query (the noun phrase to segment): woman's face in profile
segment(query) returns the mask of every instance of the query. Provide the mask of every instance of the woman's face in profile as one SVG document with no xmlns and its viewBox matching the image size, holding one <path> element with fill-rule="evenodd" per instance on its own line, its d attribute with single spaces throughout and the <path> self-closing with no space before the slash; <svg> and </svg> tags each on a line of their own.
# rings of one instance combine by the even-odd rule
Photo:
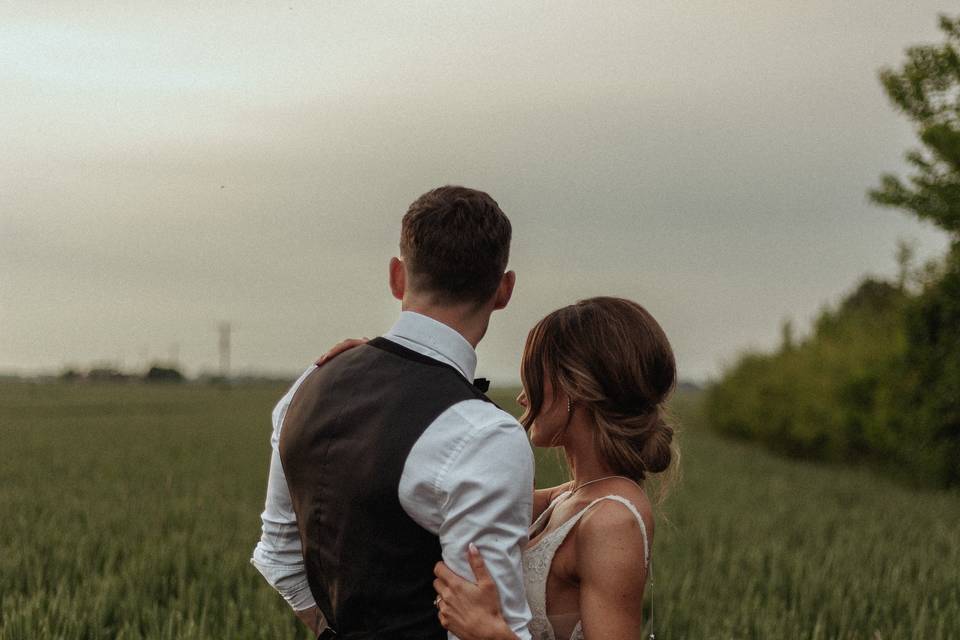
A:
<svg viewBox="0 0 960 640">
<path fill-rule="evenodd" d="M 540 413 L 530 426 L 529 431 L 529 436 L 533 445 L 539 447 L 548 447 L 561 446 L 564 428 L 567 422 L 568 416 L 566 399 L 557 397 L 549 380 L 543 380 L 543 402 Z M 525 385 L 523 391 L 517 396 L 517 403 L 527 411 L 529 405 Z"/>
</svg>

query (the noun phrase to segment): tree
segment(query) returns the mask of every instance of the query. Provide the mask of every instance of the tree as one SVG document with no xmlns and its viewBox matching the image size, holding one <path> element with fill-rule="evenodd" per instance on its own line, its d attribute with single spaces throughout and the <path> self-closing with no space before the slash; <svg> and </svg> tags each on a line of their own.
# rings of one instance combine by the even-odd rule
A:
<svg viewBox="0 0 960 640">
<path fill-rule="evenodd" d="M 185 378 L 179 370 L 173 367 L 169 367 L 154 365 L 153 364 L 145 375 L 146 382 L 183 382 Z"/>
<path fill-rule="evenodd" d="M 907 345 L 900 366 L 888 383 L 885 429 L 897 433 L 896 441 L 907 445 L 900 450 L 906 466 L 921 470 L 944 485 L 960 484 L 960 52 L 960 19 L 941 15 L 938 23 L 947 40 L 943 44 L 915 46 L 906 50 L 907 60 L 899 70 L 883 69 L 879 77 L 892 103 L 914 121 L 923 148 L 909 151 L 905 157 L 914 170 L 906 182 L 891 174 L 882 176 L 880 187 L 870 191 L 870 198 L 879 205 L 898 207 L 935 224 L 950 235 L 953 243 L 939 270 L 930 270 L 921 292 L 905 311 Z"/>
<path fill-rule="evenodd" d="M 880 187 L 870 191 L 870 198 L 878 204 L 906 209 L 921 219 L 930 221 L 951 234 L 955 241 L 960 233 L 960 52 L 960 19 L 940 15 L 940 27 L 947 37 L 943 44 L 914 46 L 907 50 L 907 60 L 899 70 L 882 69 L 880 79 L 892 103 L 915 122 L 923 149 L 910 150 L 905 157 L 914 170 L 907 183 L 892 174 L 882 175 Z"/>
<path fill-rule="evenodd" d="M 948 232 L 954 243 L 945 257 L 915 270 L 911 245 L 902 242 L 898 248 L 899 277 L 895 282 L 866 277 L 839 305 L 822 310 L 809 336 L 795 342 L 790 323 L 783 324 L 782 347 L 773 354 L 746 354 L 707 390 L 706 407 L 713 426 L 726 434 L 759 440 L 775 450 L 792 455 L 839 461 L 868 461 L 893 474 L 944 486 L 960 486 L 960 54 L 960 19 L 940 18 L 945 44 L 908 48 L 907 60 L 899 70 L 884 69 L 879 76 L 893 104 L 915 122 L 922 147 L 907 154 L 914 172 L 905 180 L 887 174 L 870 194 L 878 204 L 900 207 Z"/>
</svg>

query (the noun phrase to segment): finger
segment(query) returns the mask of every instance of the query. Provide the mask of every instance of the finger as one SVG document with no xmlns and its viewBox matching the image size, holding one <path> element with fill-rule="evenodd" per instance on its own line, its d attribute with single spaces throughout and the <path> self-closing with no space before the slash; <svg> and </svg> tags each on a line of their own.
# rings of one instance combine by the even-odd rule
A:
<svg viewBox="0 0 960 640">
<path fill-rule="evenodd" d="M 449 569 L 446 564 L 442 562 L 438 562 L 434 568 L 434 575 L 446 583 L 454 582 L 459 577 L 456 573 Z"/>
<path fill-rule="evenodd" d="M 439 578 L 433 581 L 433 586 L 435 591 L 442 599 L 449 598 L 451 594 L 451 586 Z"/>
<path fill-rule="evenodd" d="M 360 344 L 363 344 L 365 341 L 357 339 L 346 339 L 338 343 L 325 354 L 326 361 Z"/>
<path fill-rule="evenodd" d="M 362 339 L 346 339 L 337 344 L 326 353 L 315 361 L 315 365 L 319 366 L 327 362 L 343 352 L 365 343 L 369 341 L 366 337 Z"/>
<path fill-rule="evenodd" d="M 488 570 L 481 554 L 475 544 L 471 543 L 468 548 L 468 560 L 476 578 L 476 586 L 483 591 L 493 594 L 498 593 L 497 585 L 490 574 Z"/>
<path fill-rule="evenodd" d="M 468 550 L 468 560 L 476 578 L 478 584 L 485 582 L 493 582 L 492 578 L 478 549 L 473 543 L 470 543 Z"/>
</svg>

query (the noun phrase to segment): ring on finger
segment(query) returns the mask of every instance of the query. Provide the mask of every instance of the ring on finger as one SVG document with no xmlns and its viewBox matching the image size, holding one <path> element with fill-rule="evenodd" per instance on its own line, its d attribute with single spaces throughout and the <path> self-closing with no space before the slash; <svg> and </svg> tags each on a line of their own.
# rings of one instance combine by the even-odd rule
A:
<svg viewBox="0 0 960 640">
<path fill-rule="evenodd" d="M 442 597 L 438 594 L 433 603 L 436 608 L 439 608 L 442 601 Z"/>
</svg>

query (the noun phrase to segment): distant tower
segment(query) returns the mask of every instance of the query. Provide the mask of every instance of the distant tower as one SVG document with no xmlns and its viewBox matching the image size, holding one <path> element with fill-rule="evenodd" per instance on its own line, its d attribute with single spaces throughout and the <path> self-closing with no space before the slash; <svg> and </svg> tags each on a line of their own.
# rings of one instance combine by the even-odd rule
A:
<svg viewBox="0 0 960 640">
<path fill-rule="evenodd" d="M 220 365 L 220 375 L 224 378 L 229 377 L 230 359 L 230 336 L 232 329 L 230 322 L 221 322 L 219 325 L 219 343 Z"/>
</svg>

